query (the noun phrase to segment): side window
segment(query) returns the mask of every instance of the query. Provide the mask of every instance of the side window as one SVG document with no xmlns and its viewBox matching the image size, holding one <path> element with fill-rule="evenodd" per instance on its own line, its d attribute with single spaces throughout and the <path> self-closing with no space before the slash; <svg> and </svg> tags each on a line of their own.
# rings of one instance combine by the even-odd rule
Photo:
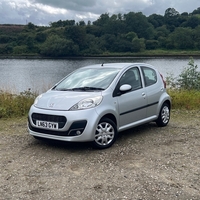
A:
<svg viewBox="0 0 200 200">
<path fill-rule="evenodd" d="M 132 68 L 126 71 L 123 75 L 120 80 L 120 86 L 124 84 L 128 84 L 131 85 L 132 89 L 133 90 L 134 90 L 138 89 L 142 87 L 140 73 L 137 67 L 133 67 L 135 68 Z"/>
<path fill-rule="evenodd" d="M 154 84 L 157 82 L 157 76 L 155 70 L 152 69 L 147 67 L 142 67 L 142 70 L 144 78 L 145 85 L 146 87 Z"/>
</svg>

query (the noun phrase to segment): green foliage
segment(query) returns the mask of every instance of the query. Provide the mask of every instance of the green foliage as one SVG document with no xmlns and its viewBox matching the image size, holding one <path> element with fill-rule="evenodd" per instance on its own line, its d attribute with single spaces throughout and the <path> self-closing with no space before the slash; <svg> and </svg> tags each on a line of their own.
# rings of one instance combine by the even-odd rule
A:
<svg viewBox="0 0 200 200">
<path fill-rule="evenodd" d="M 78 46 L 76 45 L 74 45 L 73 41 L 67 40 L 56 35 L 53 35 L 48 38 L 47 39 L 43 44 L 41 48 L 41 54 L 47 56 L 58 57 L 69 56 L 76 55 L 78 51 Z"/>
<path fill-rule="evenodd" d="M 188 63 L 188 66 L 184 68 L 184 69 L 179 76 L 180 77 L 173 77 L 173 74 L 171 74 L 168 76 L 166 78 L 167 86 L 168 84 L 169 88 L 179 90 L 200 90 L 200 71 L 198 71 L 198 66 L 194 64 L 194 62 L 193 58 L 191 58 Z"/>
<path fill-rule="evenodd" d="M 200 71 L 198 71 L 198 66 L 194 64 L 194 60 L 192 59 L 191 59 L 188 64 L 188 67 L 185 67 L 185 68 L 181 74 L 180 73 L 180 77 L 177 81 L 178 84 L 180 88 L 188 90 L 194 89 L 196 90 L 200 90 Z"/>
<path fill-rule="evenodd" d="M 158 46 L 158 41 L 156 40 L 146 40 L 146 49 L 150 50 L 151 49 L 156 49 Z"/>
<path fill-rule="evenodd" d="M 198 67 L 194 64 L 194 60 L 191 58 L 188 64 L 181 73 L 178 78 L 174 78 L 172 74 L 169 75 L 166 79 L 167 84 L 169 88 L 168 91 L 172 99 L 172 102 L 173 108 L 180 109 L 199 109 L 200 105 L 200 71 L 198 71 Z"/>
<path fill-rule="evenodd" d="M 168 90 L 168 92 L 172 99 L 172 108 L 175 109 L 180 109 L 195 110 L 199 110 L 200 104 L 200 91 L 198 90 Z"/>
<path fill-rule="evenodd" d="M 33 23 L 29 22 L 27 26 L 29 30 L 30 29 L 31 30 L 35 30 L 35 25 Z"/>
<path fill-rule="evenodd" d="M 169 39 L 171 43 L 174 47 L 174 48 L 183 50 L 186 49 L 193 49 L 194 47 L 194 43 L 195 45 L 193 38 L 193 31 L 189 28 L 183 28 L 179 27 L 181 28 L 177 28 L 173 33 L 169 35 Z"/>
<path fill-rule="evenodd" d="M 129 41 L 133 41 L 134 38 L 138 38 L 137 34 L 134 32 L 127 32 L 129 33 L 125 34 L 125 38 Z"/>
<path fill-rule="evenodd" d="M 42 32 L 40 32 L 36 34 L 35 39 L 37 42 L 41 42 L 39 43 L 45 42 L 46 38 L 47 38 L 47 34 Z"/>
<path fill-rule="evenodd" d="M 138 38 L 134 38 L 132 42 L 133 48 L 132 46 L 132 51 L 135 52 L 140 52 L 145 50 L 145 40 L 143 38 L 139 39 Z"/>
<path fill-rule="evenodd" d="M 131 12 L 124 14 L 114 14 L 110 16 L 108 13 L 102 14 L 100 16 L 97 20 L 91 23 L 89 20 L 87 24 L 82 20 L 76 23 L 75 20 L 60 20 L 56 22 L 50 22 L 50 26 L 37 26 L 31 23 L 31 22 L 26 25 L 0 25 L 0 55 L 20 55 L 25 53 L 27 55 L 37 55 L 58 57 L 63 56 L 83 56 L 104 55 L 110 53 L 126 54 L 130 53 L 134 54 L 143 52 L 143 54 L 148 54 L 150 51 L 155 50 L 160 51 L 160 49 L 167 51 L 177 50 L 181 51 L 186 50 L 196 51 L 200 49 L 200 19 L 199 8 L 188 14 L 185 12 L 180 14 L 173 8 L 167 8 L 163 17 L 162 15 L 153 14 L 147 17 L 141 12 Z M 51 39 L 53 36 L 57 37 L 55 42 Z"/>
<path fill-rule="evenodd" d="M 37 97 L 36 93 L 31 92 L 30 89 L 27 91 L 22 92 L 18 95 L 9 93 L 10 92 L 6 92 L 0 91 L 0 118 L 18 117 L 27 115 L 30 107 L 33 103 L 35 98 Z"/>
<path fill-rule="evenodd" d="M 27 49 L 28 48 L 24 45 L 20 46 L 17 46 L 13 48 L 13 54 L 19 55 L 20 53 L 20 55 L 25 54 L 28 52 Z"/>
</svg>

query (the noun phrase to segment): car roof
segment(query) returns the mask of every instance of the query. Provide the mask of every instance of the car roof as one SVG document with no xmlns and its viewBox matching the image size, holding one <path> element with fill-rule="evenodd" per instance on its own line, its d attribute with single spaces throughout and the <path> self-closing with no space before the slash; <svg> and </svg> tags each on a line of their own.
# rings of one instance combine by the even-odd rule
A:
<svg viewBox="0 0 200 200">
<path fill-rule="evenodd" d="M 154 67 L 146 63 L 103 63 L 101 64 L 96 64 L 83 67 L 86 68 L 103 68 L 101 67 L 108 68 L 117 68 L 121 69 L 126 68 L 130 66 L 141 66 L 141 65 L 150 67 L 154 68 Z"/>
</svg>

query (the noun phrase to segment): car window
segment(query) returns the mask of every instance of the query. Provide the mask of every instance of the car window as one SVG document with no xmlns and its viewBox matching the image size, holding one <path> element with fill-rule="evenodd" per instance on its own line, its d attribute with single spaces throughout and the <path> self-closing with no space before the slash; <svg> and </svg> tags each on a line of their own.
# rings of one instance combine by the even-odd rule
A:
<svg viewBox="0 0 200 200">
<path fill-rule="evenodd" d="M 93 88 L 93 89 L 97 88 L 98 89 L 106 89 L 111 83 L 119 71 L 119 69 L 115 68 L 98 68 L 100 69 L 94 68 L 84 68 L 82 69 L 76 70 L 76 71 L 68 76 L 59 83 L 54 89 L 57 90 L 62 90 L 79 89 L 84 88 L 84 90 L 88 88 L 89 89 Z"/>
<path fill-rule="evenodd" d="M 142 87 L 140 73 L 138 68 L 137 67 L 133 67 L 135 68 L 132 68 L 126 71 L 123 75 L 120 80 L 120 86 L 124 84 L 128 84 L 131 85 L 132 89 L 133 90 L 134 90 L 138 89 Z"/>
<path fill-rule="evenodd" d="M 143 71 L 145 85 L 146 87 L 154 84 L 157 82 L 157 78 L 156 71 L 153 69 L 146 67 L 142 67 L 142 73 Z"/>
</svg>

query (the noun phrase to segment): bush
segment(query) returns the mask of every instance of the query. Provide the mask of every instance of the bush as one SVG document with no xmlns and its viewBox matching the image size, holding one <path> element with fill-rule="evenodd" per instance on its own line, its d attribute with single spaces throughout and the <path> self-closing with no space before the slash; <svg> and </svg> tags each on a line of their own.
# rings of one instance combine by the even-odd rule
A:
<svg viewBox="0 0 200 200">
<path fill-rule="evenodd" d="M 18 95 L 16 94 L 12 94 L 8 92 L 0 91 L 0 118 L 17 117 L 19 117 L 27 115 L 30 107 L 32 105 L 37 94 L 30 91 L 30 89 L 27 91 L 22 92 Z"/>
<path fill-rule="evenodd" d="M 172 104 L 173 108 L 180 109 L 188 109 L 190 110 L 195 109 L 199 109 L 200 105 L 200 73 L 198 69 L 197 65 L 194 64 L 194 60 L 191 58 L 188 64 L 188 67 L 185 67 L 183 71 L 181 73 L 178 78 L 174 78 L 172 74 L 166 78 L 167 85 L 169 86 L 168 91 L 172 99 Z"/>
<path fill-rule="evenodd" d="M 200 90 L 200 71 L 198 71 L 198 66 L 194 64 L 194 61 L 192 57 L 189 62 L 187 67 L 185 67 L 183 71 L 181 73 L 178 78 L 174 78 L 172 74 L 169 75 L 166 79 L 167 85 L 172 89 L 190 90 Z"/>
</svg>

